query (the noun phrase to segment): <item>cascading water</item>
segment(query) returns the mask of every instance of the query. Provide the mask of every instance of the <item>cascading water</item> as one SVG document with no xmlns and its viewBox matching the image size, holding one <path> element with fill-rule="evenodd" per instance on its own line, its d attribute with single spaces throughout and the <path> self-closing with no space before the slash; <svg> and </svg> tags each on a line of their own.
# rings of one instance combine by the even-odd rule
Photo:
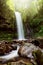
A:
<svg viewBox="0 0 43 65">
<path fill-rule="evenodd" d="M 24 40 L 25 39 L 24 36 L 23 24 L 22 23 L 21 13 L 17 12 L 15 12 L 16 20 L 17 27 L 18 35 L 18 39 L 20 40 Z"/>
<path fill-rule="evenodd" d="M 26 40 L 24 37 L 24 33 L 23 26 L 22 22 L 21 15 L 19 12 L 15 12 L 17 25 L 18 35 L 18 39 L 21 40 Z M 30 43 L 29 47 L 24 45 L 23 48 L 20 49 L 22 49 L 21 58 L 23 54 L 23 56 L 26 54 L 28 58 L 32 59 L 33 58 L 32 53 L 33 50 L 38 50 L 40 48 L 35 46 L 31 44 Z M 19 56 L 18 51 L 20 48 L 19 44 L 18 46 L 17 44 L 17 50 L 12 50 L 12 52 L 11 52 L 7 55 L 0 56 L 0 61 L 2 61 L 2 63 L 3 63 L 14 58 L 18 58 Z M 43 50 L 41 49 L 40 49 L 42 52 L 43 54 Z"/>
<path fill-rule="evenodd" d="M 21 13 L 17 12 L 15 12 L 16 18 L 17 27 L 18 35 L 18 40 L 25 40 L 24 35 L 23 25 L 22 22 Z M 11 59 L 15 57 L 19 57 L 18 52 L 18 51 L 20 47 L 21 46 L 17 45 L 17 50 L 12 51 L 12 52 L 7 55 L 3 56 L 0 56 L 1 59 L 5 59 L 2 61 L 4 62 Z"/>
</svg>

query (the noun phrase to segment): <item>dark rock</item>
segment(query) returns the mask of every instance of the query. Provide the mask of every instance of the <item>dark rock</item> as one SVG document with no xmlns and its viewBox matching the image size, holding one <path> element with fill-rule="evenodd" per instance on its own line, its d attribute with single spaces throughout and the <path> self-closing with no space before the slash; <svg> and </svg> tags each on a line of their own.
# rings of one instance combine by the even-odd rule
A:
<svg viewBox="0 0 43 65">
<path fill-rule="evenodd" d="M 8 52 L 12 51 L 12 47 L 10 45 L 6 44 L 6 49 L 5 53 L 10 53 Z"/>
<path fill-rule="evenodd" d="M 6 48 L 5 43 L 0 43 L 0 55 L 3 55 L 5 52 Z"/>
<path fill-rule="evenodd" d="M 20 47 L 19 51 L 18 52 L 19 56 L 21 56 L 29 58 L 33 58 L 32 53 L 32 51 L 36 49 L 35 46 L 30 44 L 30 46 L 25 46 L 25 45 Z"/>
<path fill-rule="evenodd" d="M 12 50 L 17 50 L 17 45 L 12 44 L 12 46 L 11 44 Z"/>
<path fill-rule="evenodd" d="M 33 44 L 37 46 L 41 45 L 40 44 L 39 41 L 35 40 L 31 42 L 33 43 L 31 44 Z"/>
<path fill-rule="evenodd" d="M 31 43 L 37 46 L 38 46 L 43 49 L 43 38 L 39 37 L 40 38 L 37 38 L 33 40 L 32 41 Z"/>
<path fill-rule="evenodd" d="M 34 58 L 37 63 L 37 65 L 43 65 L 43 53 L 39 50 L 35 51 L 33 53 Z"/>
<path fill-rule="evenodd" d="M 1 43 L 0 41 L 0 55 L 3 55 L 7 54 L 13 50 L 16 50 L 17 49 L 17 45 L 13 44 L 11 44 L 11 43 L 6 41 L 2 41 Z"/>
</svg>

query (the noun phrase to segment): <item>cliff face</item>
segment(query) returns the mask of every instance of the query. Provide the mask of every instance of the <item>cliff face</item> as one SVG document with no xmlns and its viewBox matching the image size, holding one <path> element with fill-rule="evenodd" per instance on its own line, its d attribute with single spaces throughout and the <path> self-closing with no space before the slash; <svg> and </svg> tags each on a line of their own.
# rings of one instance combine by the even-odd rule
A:
<svg viewBox="0 0 43 65">
<path fill-rule="evenodd" d="M 12 11 L 6 3 L 7 0 L 0 0 L 0 40 L 4 40 L 5 38 L 5 40 L 15 38 L 16 36 L 16 29 L 17 31 L 16 26 L 15 20 L 16 21 L 14 12 Z"/>
<path fill-rule="evenodd" d="M 2 1 L 4 0 L 0 0 L 0 29 L 4 29 L 3 28 L 6 30 L 7 29 L 11 30 L 10 29 L 12 30 L 14 28 L 14 24 L 15 18 L 14 13 L 9 7 L 6 3 L 7 0 L 5 1 L 6 0 Z"/>
</svg>

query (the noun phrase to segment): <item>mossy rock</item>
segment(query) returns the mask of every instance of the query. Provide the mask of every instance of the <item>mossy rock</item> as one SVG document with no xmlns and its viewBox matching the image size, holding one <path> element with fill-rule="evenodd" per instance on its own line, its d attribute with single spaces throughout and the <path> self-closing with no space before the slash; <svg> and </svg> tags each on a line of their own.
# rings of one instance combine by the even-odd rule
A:
<svg viewBox="0 0 43 65">
<path fill-rule="evenodd" d="M 43 65 L 43 53 L 39 50 L 35 51 L 33 53 L 34 58 L 38 65 Z"/>
</svg>

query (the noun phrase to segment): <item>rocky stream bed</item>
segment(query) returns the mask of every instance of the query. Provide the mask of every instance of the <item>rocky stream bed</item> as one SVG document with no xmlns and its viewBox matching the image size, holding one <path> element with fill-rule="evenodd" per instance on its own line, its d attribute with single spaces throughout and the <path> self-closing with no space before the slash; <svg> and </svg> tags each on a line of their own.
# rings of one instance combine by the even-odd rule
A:
<svg viewBox="0 0 43 65">
<path fill-rule="evenodd" d="M 6 41 L 0 41 L 0 63 L 14 62 L 21 62 L 28 65 L 29 61 L 31 64 L 29 65 L 33 64 L 31 65 L 43 65 L 43 46 L 42 49 L 38 41 L 34 40 L 30 41 L 30 42 L 27 40 L 14 40 L 10 42 Z M 37 43 L 36 44 L 36 42 L 37 42 Z"/>
</svg>

